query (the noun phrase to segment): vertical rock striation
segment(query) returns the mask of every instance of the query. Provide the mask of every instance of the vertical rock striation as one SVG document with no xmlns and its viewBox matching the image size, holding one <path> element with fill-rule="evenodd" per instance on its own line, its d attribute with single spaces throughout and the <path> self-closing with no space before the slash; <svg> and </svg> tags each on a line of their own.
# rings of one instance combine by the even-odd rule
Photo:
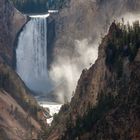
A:
<svg viewBox="0 0 140 140">
<path fill-rule="evenodd" d="M 49 40 L 53 40 L 52 45 L 50 41 L 50 43 L 51 47 L 49 48 L 54 50 L 49 52 L 54 56 L 50 58 L 50 63 L 52 63 L 52 60 L 62 55 L 64 58 L 64 54 L 72 59 L 75 59 L 76 54 L 75 49 L 75 40 L 89 39 L 91 41 L 98 39 L 99 36 L 103 33 L 107 32 L 107 30 L 109 26 L 113 20 L 119 17 L 123 16 L 127 13 L 139 13 L 140 5 L 140 1 L 138 0 L 131 1 L 129 0 L 124 0 L 126 1 L 120 0 L 117 1 L 113 0 L 83 0 L 76 0 L 78 1 L 72 0 L 68 0 L 64 2 L 66 6 L 61 9 L 60 9 L 59 13 L 49 17 L 50 21 L 52 24 L 48 30 L 48 32 L 55 31 L 53 36 L 51 36 Z"/>
<path fill-rule="evenodd" d="M 27 19 L 26 16 L 23 15 L 13 7 L 12 3 L 7 0 L 0 0 L 0 31 L 0 57 L 7 63 L 12 66 L 15 62 L 14 61 L 14 48 L 15 50 L 14 41 L 16 40 L 17 34 L 25 23 L 26 23 Z"/>
<path fill-rule="evenodd" d="M 27 21 L 27 17 L 23 15 L 18 11 L 14 8 L 11 2 L 7 0 L 0 0 L 0 113 L 0 139 L 3 140 L 9 140 L 13 139 L 14 140 L 33 139 L 37 139 L 39 132 L 40 134 L 41 128 L 40 122 L 39 120 L 38 111 L 40 108 L 37 103 L 35 99 L 31 96 L 30 92 L 20 78 L 12 68 L 12 67 L 15 62 L 15 58 L 14 54 L 15 50 L 14 42 L 16 41 L 17 35 L 18 33 Z"/>
<path fill-rule="evenodd" d="M 139 112 L 140 106 L 139 102 L 140 98 L 139 92 L 140 88 L 140 65 L 139 54 L 140 42 L 139 38 L 140 30 L 139 23 L 136 22 L 132 30 L 130 29 L 127 37 L 126 32 L 127 34 L 125 26 L 116 25 L 116 23 L 112 23 L 108 34 L 104 37 L 100 46 L 99 47 L 99 51 L 98 58 L 95 63 L 89 70 L 84 69 L 79 79 L 75 93 L 70 103 L 63 106 L 62 107 L 58 115 L 54 119 L 52 126 L 48 131 L 47 140 L 99 140 L 109 140 L 140 139 L 140 135 L 139 134 L 140 128 L 138 124 L 140 123 Z M 126 38 L 133 34 L 134 36 L 130 39 Z"/>
</svg>

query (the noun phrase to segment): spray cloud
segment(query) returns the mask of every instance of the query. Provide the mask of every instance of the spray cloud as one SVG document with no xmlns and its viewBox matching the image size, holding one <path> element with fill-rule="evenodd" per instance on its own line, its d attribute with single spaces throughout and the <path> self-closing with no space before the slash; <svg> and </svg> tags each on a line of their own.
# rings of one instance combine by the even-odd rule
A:
<svg viewBox="0 0 140 140">
<path fill-rule="evenodd" d="M 66 47 L 65 49 L 67 49 L 65 54 L 61 52 L 56 55 L 54 61 L 52 64 L 50 72 L 50 76 L 57 87 L 55 91 L 54 92 L 57 96 L 58 97 L 58 101 L 63 102 L 70 101 L 72 95 L 75 90 L 77 82 L 83 69 L 91 67 L 89 66 L 94 63 L 98 55 L 98 45 L 101 39 L 100 34 L 104 34 L 106 33 L 109 26 L 114 19 L 118 21 L 120 21 L 123 17 L 125 21 L 126 24 L 128 20 L 131 23 L 136 20 L 140 19 L 139 16 L 138 8 L 133 1 L 131 4 L 129 1 L 125 1 L 125 2 L 121 0 L 115 1 L 111 0 L 113 1 L 107 0 L 109 1 L 104 1 L 100 2 L 99 0 L 99 8 L 97 12 L 97 14 L 92 17 L 91 18 L 91 22 L 93 22 L 93 28 L 89 27 L 92 32 L 91 38 L 89 40 L 89 36 L 85 35 L 84 39 L 82 39 L 72 38 L 73 42 L 72 43 L 74 42 L 74 54 L 76 54 L 71 59 L 71 46 Z M 87 21 L 87 25 L 82 26 L 87 29 L 89 28 L 83 26 L 88 26 L 89 22 L 90 21 Z M 82 7 L 81 5 L 86 3 L 81 2 L 80 7 Z M 64 35 L 67 35 L 67 33 L 64 32 Z M 68 39 L 70 35 L 71 34 L 68 34 Z M 72 7 L 72 11 L 76 11 L 73 9 Z M 70 14 L 73 15 L 77 13 L 75 13 Z M 72 0 L 72 4 L 74 3 Z M 71 25 L 71 23 L 67 25 Z M 77 7 L 74 8 L 78 9 Z M 61 49 L 61 46 L 60 48 L 57 49 Z M 92 20 L 93 17 L 94 20 Z M 91 1 L 94 2 L 96 1 Z M 119 8 L 122 7 L 121 9 Z"/>
</svg>

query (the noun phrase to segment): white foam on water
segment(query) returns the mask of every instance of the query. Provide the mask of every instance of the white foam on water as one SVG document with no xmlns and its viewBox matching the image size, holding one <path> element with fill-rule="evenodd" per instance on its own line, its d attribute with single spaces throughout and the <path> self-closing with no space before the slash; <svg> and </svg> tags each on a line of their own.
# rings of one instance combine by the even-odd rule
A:
<svg viewBox="0 0 140 140">
<path fill-rule="evenodd" d="M 47 122 L 50 126 L 52 121 L 53 121 L 53 117 L 55 113 L 56 115 L 59 111 L 62 105 L 63 104 L 59 104 L 52 102 L 39 102 L 40 106 L 42 106 L 44 108 L 48 108 L 50 110 L 50 114 L 52 117 L 48 119 L 47 118 Z"/>
<path fill-rule="evenodd" d="M 29 17 L 34 18 L 46 18 L 50 16 L 50 13 L 46 13 L 48 14 L 44 14 L 40 15 L 42 14 L 36 15 L 29 15 Z"/>
</svg>

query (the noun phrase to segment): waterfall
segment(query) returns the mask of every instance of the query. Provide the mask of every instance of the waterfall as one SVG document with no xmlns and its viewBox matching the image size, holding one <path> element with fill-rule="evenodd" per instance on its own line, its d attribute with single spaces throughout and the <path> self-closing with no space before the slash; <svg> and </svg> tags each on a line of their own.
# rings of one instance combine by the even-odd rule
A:
<svg viewBox="0 0 140 140">
<path fill-rule="evenodd" d="M 47 18 L 42 16 L 38 17 L 32 17 L 31 19 L 26 25 L 21 33 L 19 37 L 18 44 L 16 51 L 17 66 L 16 68 L 17 72 L 22 79 L 29 88 L 34 91 L 44 93 L 49 91 L 51 85 L 49 80 L 47 66 Z"/>
</svg>

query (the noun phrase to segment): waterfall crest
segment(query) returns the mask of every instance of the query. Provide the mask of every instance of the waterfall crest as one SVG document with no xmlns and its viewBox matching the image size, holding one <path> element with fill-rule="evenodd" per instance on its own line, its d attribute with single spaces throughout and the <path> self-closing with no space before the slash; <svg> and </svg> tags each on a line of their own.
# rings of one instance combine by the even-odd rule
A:
<svg viewBox="0 0 140 140">
<path fill-rule="evenodd" d="M 28 87 L 32 90 L 38 92 L 43 92 L 41 93 L 48 92 L 48 91 L 50 87 L 50 83 L 48 75 L 47 64 L 47 18 L 45 17 L 34 17 L 27 23 L 24 29 L 21 33 L 19 37 L 18 44 L 16 51 L 17 63 L 17 72 Z"/>
</svg>

